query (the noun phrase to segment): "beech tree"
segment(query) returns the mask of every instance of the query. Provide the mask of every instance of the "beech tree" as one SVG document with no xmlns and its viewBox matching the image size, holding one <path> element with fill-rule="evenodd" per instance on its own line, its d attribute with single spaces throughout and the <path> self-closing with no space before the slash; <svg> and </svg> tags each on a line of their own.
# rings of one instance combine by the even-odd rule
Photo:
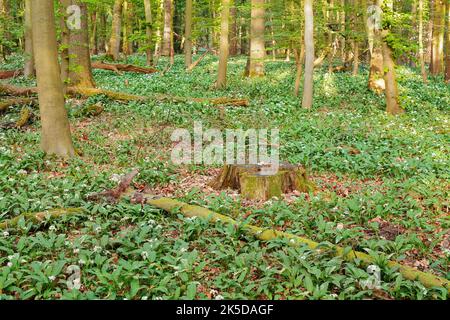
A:
<svg viewBox="0 0 450 320">
<path fill-rule="evenodd" d="M 264 37 L 265 29 L 265 18 L 264 20 L 265 13 L 264 0 L 251 0 L 251 20 L 250 43 L 250 54 L 249 71 L 248 73 L 250 77 L 257 77 L 264 76 L 264 61 L 266 53 L 265 50 L 265 41 Z"/>
<path fill-rule="evenodd" d="M 226 79 L 227 67 L 229 51 L 229 24 L 230 4 L 230 0 L 222 0 L 221 25 L 220 47 L 219 56 L 218 76 L 216 84 L 216 88 L 221 88 L 226 86 Z"/>
<path fill-rule="evenodd" d="M 122 7 L 124 0 L 115 0 L 114 4 L 112 22 L 111 35 L 109 43 L 108 54 L 113 60 L 119 60 L 120 48 L 121 35 L 122 15 Z"/>
<path fill-rule="evenodd" d="M 42 128 L 41 133 L 41 149 L 48 154 L 53 154 L 63 157 L 70 157 L 75 155 L 70 132 L 69 122 L 68 120 L 58 62 L 55 21 L 53 0 L 32 0 L 32 13 L 33 41 L 39 104 L 41 123 Z"/>
<path fill-rule="evenodd" d="M 95 86 L 92 74 L 91 62 L 89 45 L 88 22 L 88 13 L 86 4 L 79 0 L 74 0 L 71 2 L 80 8 L 80 29 L 72 28 L 69 32 L 69 82 L 70 86 L 89 87 L 93 87 Z"/>
<path fill-rule="evenodd" d="M 31 0 L 25 0 L 25 10 L 24 17 L 25 15 L 24 23 L 25 51 L 25 60 L 24 73 L 25 77 L 29 78 L 35 76 L 34 58 L 33 54 L 32 25 Z"/>
<path fill-rule="evenodd" d="M 304 78 L 303 95 L 302 104 L 303 108 L 309 109 L 312 107 L 313 99 L 313 83 L 314 61 L 315 56 L 314 39 L 314 25 L 313 0 L 304 0 L 305 31 L 304 37 L 305 45 L 305 63 Z"/>
</svg>

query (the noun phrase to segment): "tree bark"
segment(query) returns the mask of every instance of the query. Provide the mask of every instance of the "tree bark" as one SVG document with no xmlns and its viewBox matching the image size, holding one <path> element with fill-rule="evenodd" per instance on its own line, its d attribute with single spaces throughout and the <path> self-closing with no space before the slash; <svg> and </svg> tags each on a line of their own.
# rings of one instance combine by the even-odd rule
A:
<svg viewBox="0 0 450 320">
<path fill-rule="evenodd" d="M 80 7 L 81 28 L 79 30 L 75 29 L 70 30 L 69 56 L 70 60 L 69 77 L 70 86 L 91 87 L 95 86 L 92 73 L 89 44 L 88 21 L 88 17 L 87 4 L 78 0 L 72 0 L 72 3 Z"/>
<path fill-rule="evenodd" d="M 419 58 L 421 70 L 421 74 L 424 82 L 426 83 L 428 81 L 427 79 L 427 75 L 425 67 L 424 47 L 423 42 L 423 0 L 417 0 L 419 1 L 418 5 L 419 25 L 418 31 L 419 35 L 418 34 L 419 50 Z"/>
<path fill-rule="evenodd" d="M 450 1 L 448 1 L 446 5 L 446 33 L 445 37 L 446 41 L 445 51 L 445 81 L 450 84 Z"/>
<path fill-rule="evenodd" d="M 71 137 L 69 123 L 65 106 L 63 89 L 58 62 L 54 8 L 53 0 L 32 0 L 32 8 L 33 44 L 35 60 L 41 121 L 42 128 L 41 135 L 41 147 L 44 152 L 67 158 L 75 155 Z"/>
<path fill-rule="evenodd" d="M 443 60 L 444 38 L 445 12 L 444 0 L 434 0 L 433 7 L 433 19 L 432 42 L 430 73 L 433 75 L 438 75 L 443 72 Z"/>
<path fill-rule="evenodd" d="M 226 87 L 227 64 L 228 60 L 229 50 L 229 38 L 228 40 L 229 32 L 229 26 L 230 4 L 230 0 L 222 0 L 221 23 L 220 47 L 219 56 L 218 76 L 216 84 L 216 88 L 222 88 Z"/>
<path fill-rule="evenodd" d="M 123 15 L 124 19 L 123 32 L 122 51 L 125 56 L 131 55 L 133 52 L 132 42 L 130 39 L 131 34 L 132 36 L 133 12 L 133 5 L 131 1 L 125 0 L 123 4 Z"/>
<path fill-rule="evenodd" d="M 296 67 L 297 65 L 296 72 L 296 76 L 294 88 L 294 96 L 298 97 L 302 77 L 303 69 L 303 65 L 305 57 L 305 49 L 303 41 L 303 37 L 301 35 L 300 40 L 301 41 L 300 48 L 300 52 L 296 55 L 298 55 L 297 62 Z"/>
<path fill-rule="evenodd" d="M 231 56 L 236 56 L 238 52 L 238 36 L 237 15 L 237 9 L 235 5 L 233 5 L 230 9 L 231 20 L 230 39 L 230 52 L 229 52 Z"/>
<path fill-rule="evenodd" d="M 144 6 L 146 25 L 146 41 L 147 39 L 146 48 L 146 64 L 150 67 L 153 63 L 152 55 L 153 45 L 153 29 L 151 2 L 151 0 L 144 0 Z"/>
<path fill-rule="evenodd" d="M 68 27 L 66 22 L 68 17 L 66 11 L 68 7 L 71 3 L 71 0 L 60 0 L 61 11 L 60 13 L 61 17 L 60 18 L 61 40 L 61 44 L 60 57 L 61 61 L 60 70 L 60 76 L 63 83 L 65 87 L 69 80 L 69 66 L 70 62 L 69 53 L 70 35 L 70 31 Z"/>
<path fill-rule="evenodd" d="M 108 55 L 115 61 L 119 59 L 120 49 L 121 34 L 122 16 L 122 7 L 124 0 L 115 0 L 114 5 L 113 11 L 112 26 L 110 42 L 109 41 Z"/>
<path fill-rule="evenodd" d="M 304 42 L 305 40 L 305 71 L 304 78 L 303 95 L 302 104 L 303 108 L 309 109 L 312 107 L 313 99 L 313 83 L 314 61 L 315 56 L 314 49 L 314 29 L 313 6 L 313 0 L 305 0 L 304 3 L 305 29 Z"/>
<path fill-rule="evenodd" d="M 186 0 L 185 17 L 185 42 L 184 46 L 185 58 L 185 67 L 188 68 L 192 65 L 192 8 L 192 0 Z"/>
<path fill-rule="evenodd" d="M 172 0 L 163 0 L 164 10 L 164 20 L 163 41 L 161 55 L 164 56 L 171 56 L 173 39 L 173 34 L 172 25 L 173 21 L 172 12 Z"/>
<path fill-rule="evenodd" d="M 25 12 L 24 16 L 25 24 L 25 60 L 24 73 L 25 77 L 30 78 L 35 76 L 33 51 L 32 38 L 32 25 L 31 0 L 25 0 Z"/>
<path fill-rule="evenodd" d="M 388 29 L 383 31 L 382 37 L 383 37 L 382 43 L 384 78 L 385 86 L 386 108 L 386 112 L 393 115 L 399 114 L 405 111 L 400 107 L 398 95 L 398 90 L 396 78 L 395 63 L 392 57 L 392 52 L 386 40 L 386 36 L 392 31 Z M 393 11 L 393 0 L 384 0 L 385 6 L 385 10 L 389 10 Z"/>
<path fill-rule="evenodd" d="M 250 44 L 250 58 L 249 77 L 259 77 L 264 76 L 264 61 L 266 52 L 265 51 L 264 33 L 265 31 L 265 7 L 264 9 L 265 1 L 263 0 L 251 0 L 251 21 Z"/>
<path fill-rule="evenodd" d="M 370 59 L 370 67 L 368 85 L 369 89 L 375 92 L 380 93 L 385 90 L 385 85 L 383 77 L 383 56 L 381 30 L 381 21 L 374 23 L 367 27 L 369 41 Z M 383 0 L 377 0 L 376 5 L 381 8 Z"/>
</svg>

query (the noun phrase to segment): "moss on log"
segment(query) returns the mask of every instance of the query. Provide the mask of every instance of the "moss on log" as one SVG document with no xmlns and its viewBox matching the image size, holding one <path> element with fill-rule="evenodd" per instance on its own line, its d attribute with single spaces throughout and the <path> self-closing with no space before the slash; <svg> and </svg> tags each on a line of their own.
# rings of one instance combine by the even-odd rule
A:
<svg viewBox="0 0 450 320">
<path fill-rule="evenodd" d="M 150 74 L 158 72 L 158 70 L 154 68 L 142 67 L 129 64 L 110 64 L 102 62 L 93 62 L 92 64 L 92 68 L 97 69 L 109 70 L 117 73 L 124 72 L 133 72 L 137 73 Z"/>
<path fill-rule="evenodd" d="M 126 102 L 133 101 L 140 101 L 142 102 L 154 100 L 161 101 L 168 101 L 180 103 L 191 102 L 204 103 L 219 106 L 225 105 L 232 106 L 248 106 L 250 102 L 246 99 L 237 99 L 225 97 L 215 98 L 200 98 L 182 97 L 160 94 L 152 96 L 145 96 L 137 95 L 90 87 L 68 87 L 66 93 L 69 95 L 79 95 L 85 97 L 89 97 L 97 95 L 105 95 L 112 99 Z M 0 83 L 0 95 L 13 95 L 26 96 L 35 95 L 37 92 L 37 88 L 33 87 L 27 88 L 23 88 Z"/>
<path fill-rule="evenodd" d="M 240 226 L 238 222 L 227 216 L 220 214 L 199 206 L 191 205 L 169 198 L 162 198 L 158 199 L 147 199 L 146 203 L 153 206 L 161 209 L 170 213 L 176 213 L 180 212 L 187 217 L 198 217 L 207 219 L 211 222 L 220 222 L 231 224 L 237 227 L 241 227 L 244 231 L 263 241 L 268 241 L 278 239 L 286 239 L 290 245 L 296 246 L 301 245 L 306 245 L 313 250 L 319 248 L 319 243 L 306 238 L 279 231 L 260 228 L 260 227 L 249 225 Z M 426 288 L 437 287 L 443 287 L 450 291 L 450 281 L 432 274 L 419 271 L 411 267 L 403 265 L 395 261 L 388 261 L 387 266 L 391 268 L 398 268 L 398 270 L 403 277 L 409 280 L 421 282 Z M 374 264 L 374 259 L 369 255 L 358 251 L 346 250 L 340 246 L 332 245 L 329 248 L 335 255 L 341 257 L 347 261 L 353 261 L 358 258 L 364 265 Z M 320 246 L 322 250 L 325 248 Z"/>
<path fill-rule="evenodd" d="M 71 215 L 75 215 L 83 212 L 83 208 L 68 208 L 64 209 L 55 209 L 42 212 L 34 213 L 26 213 L 19 215 L 14 218 L 5 221 L 0 223 L 0 230 L 15 227 L 22 218 L 26 221 L 31 221 L 36 223 L 40 223 L 46 219 L 52 219 L 57 218 L 63 216 Z"/>
<path fill-rule="evenodd" d="M 18 97 L 20 98 L 15 98 L 7 99 L 0 101 L 0 112 L 6 111 L 8 108 L 12 106 L 25 105 L 33 104 L 37 102 L 37 99 L 33 98 L 26 98 Z"/>
<path fill-rule="evenodd" d="M 16 128 L 21 128 L 28 124 L 32 116 L 32 113 L 30 108 L 28 107 L 23 107 L 21 110 L 20 116 L 18 120 L 17 120 L 15 124 Z"/>
</svg>

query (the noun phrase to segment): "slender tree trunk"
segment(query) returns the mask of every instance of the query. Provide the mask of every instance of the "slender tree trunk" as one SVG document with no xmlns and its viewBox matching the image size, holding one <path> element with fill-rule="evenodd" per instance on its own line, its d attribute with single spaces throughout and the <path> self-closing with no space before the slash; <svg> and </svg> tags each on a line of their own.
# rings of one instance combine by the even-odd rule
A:
<svg viewBox="0 0 450 320">
<path fill-rule="evenodd" d="M 358 35 L 357 37 L 357 34 L 352 36 L 352 44 L 354 57 L 353 58 L 353 68 L 352 75 L 355 76 L 358 74 L 360 61 L 359 58 L 360 45 Z M 351 1 L 353 9 L 354 10 L 351 16 L 352 21 L 351 22 L 352 29 L 356 33 L 360 32 L 359 23 L 359 19 L 358 19 L 360 12 L 361 8 L 359 0 L 353 0 Z"/>
<path fill-rule="evenodd" d="M 98 34 L 98 44 L 99 52 L 106 52 L 106 25 L 107 23 L 106 18 L 106 14 L 102 11 L 101 10 L 100 15 L 98 29 L 99 29 Z"/>
<path fill-rule="evenodd" d="M 148 66 L 152 65 L 152 60 L 153 38 L 152 13 L 151 4 L 151 0 L 144 0 L 144 5 L 146 24 L 146 41 L 147 39 L 146 48 L 146 62 Z"/>
<path fill-rule="evenodd" d="M 25 52 L 25 56 L 24 77 L 30 78 L 35 75 L 34 64 L 33 50 L 32 39 L 32 25 L 31 0 L 25 0 Z"/>
<path fill-rule="evenodd" d="M 95 87 L 94 80 L 93 80 L 89 47 L 88 18 L 87 4 L 78 0 L 72 0 L 72 3 L 80 7 L 81 28 L 78 30 L 73 28 L 70 32 L 69 56 L 70 58 L 69 79 L 71 86 L 86 87 Z"/>
<path fill-rule="evenodd" d="M 42 129 L 41 134 L 41 149 L 48 154 L 53 154 L 63 157 L 70 157 L 75 155 L 71 137 L 69 123 L 65 106 L 63 88 L 60 76 L 58 61 L 54 8 L 53 0 L 32 0 L 32 8 L 33 44 L 36 67 L 38 94 Z"/>
<path fill-rule="evenodd" d="M 237 8 L 233 5 L 230 9 L 231 20 L 230 39 L 230 55 L 232 56 L 236 56 L 238 52 L 238 38 L 237 13 Z"/>
<path fill-rule="evenodd" d="M 446 31 L 445 40 L 446 44 L 445 49 L 445 81 L 450 84 L 450 1 L 448 1 L 446 5 Z"/>
<path fill-rule="evenodd" d="M 67 19 L 68 17 L 66 9 L 71 5 L 71 0 L 60 0 L 61 10 L 60 14 L 61 42 L 60 59 L 61 57 L 60 76 L 65 88 L 69 80 L 69 68 L 70 60 L 69 55 L 70 35 L 70 31 L 67 24 Z"/>
<path fill-rule="evenodd" d="M 125 0 L 123 4 L 123 15 L 124 19 L 123 34 L 122 53 L 123 52 L 125 56 L 131 55 L 133 53 L 133 49 L 132 42 L 130 38 L 132 34 L 133 26 L 133 5 L 131 1 Z"/>
<path fill-rule="evenodd" d="M 423 42 L 423 0 L 417 0 L 419 1 L 418 6 L 419 24 L 419 28 L 418 33 L 419 33 L 418 37 L 419 47 L 419 59 L 421 68 L 421 72 L 423 80 L 426 84 L 427 80 L 427 75 L 425 67 L 424 49 Z"/>
<path fill-rule="evenodd" d="M 300 40 L 301 40 L 300 51 L 298 55 L 295 84 L 294 89 L 294 96 L 298 97 L 300 87 L 303 69 L 303 65 L 305 57 L 305 50 L 303 40 L 301 35 Z"/>
<path fill-rule="evenodd" d="M 93 55 L 97 55 L 98 53 L 98 42 L 97 17 L 97 13 L 98 9 L 95 10 L 97 11 L 92 12 L 91 17 L 91 24 L 92 30 L 90 40 L 90 47 Z"/>
<path fill-rule="evenodd" d="M 433 75 L 437 75 L 443 72 L 443 56 L 444 40 L 445 10 L 444 0 L 434 0 L 433 7 L 433 22 L 432 47 L 431 56 L 430 73 Z"/>
<path fill-rule="evenodd" d="M 313 99 L 313 76 L 315 55 L 314 50 L 314 27 L 313 4 L 313 0 L 305 0 L 304 3 L 305 30 L 304 40 L 305 44 L 305 71 L 304 78 L 303 95 L 302 104 L 303 108 L 309 109 L 312 107 Z"/>
<path fill-rule="evenodd" d="M 0 16 L 2 16 L 4 20 L 0 25 L 0 33 L 3 33 L 3 36 L 6 41 L 10 41 L 11 39 L 11 34 L 9 30 L 10 13 L 9 0 L 0 0 Z M 10 49 L 9 46 L 6 46 L 0 43 L 0 50 L 2 55 L 5 60 L 6 56 L 10 53 Z"/>
<path fill-rule="evenodd" d="M 381 93 L 385 88 L 383 69 L 383 53 L 382 48 L 381 27 L 381 21 L 379 18 L 382 14 L 379 12 L 370 12 L 367 22 L 367 28 L 369 41 L 370 61 L 370 68 L 368 85 L 369 89 L 378 93 Z M 381 8 L 382 4 L 382 0 L 377 0 L 376 3 L 377 7 Z"/>
<path fill-rule="evenodd" d="M 229 51 L 229 26 L 230 4 L 230 0 L 222 0 L 221 21 L 220 49 L 219 50 L 219 59 L 218 76 L 216 84 L 216 88 L 222 88 L 226 87 L 226 82 L 227 66 Z"/>
<path fill-rule="evenodd" d="M 346 2 L 345 0 L 341 0 L 341 5 L 340 18 L 341 30 L 342 34 L 345 34 L 346 30 Z M 346 41 L 345 37 L 342 36 L 341 39 L 341 58 L 342 62 L 345 62 L 346 60 Z"/>
<path fill-rule="evenodd" d="M 121 34 L 122 14 L 122 7 L 124 0 L 115 0 L 114 4 L 113 13 L 112 26 L 110 42 L 109 43 L 108 54 L 114 61 L 119 59 L 120 49 Z"/>
<path fill-rule="evenodd" d="M 185 67 L 188 68 L 191 66 L 192 62 L 192 8 L 193 10 L 192 0 L 186 0 L 185 17 L 185 42 L 184 46 L 185 60 Z"/>
<path fill-rule="evenodd" d="M 169 56 L 171 55 L 172 47 L 172 39 L 173 35 L 172 26 L 172 0 L 163 0 L 164 8 L 164 23 L 163 40 L 161 56 Z"/>
<path fill-rule="evenodd" d="M 386 41 L 386 37 L 391 30 L 383 30 L 382 38 L 383 37 L 382 43 L 384 75 L 385 88 L 386 106 L 386 112 L 394 115 L 399 114 L 405 111 L 400 107 L 398 95 L 398 90 L 396 78 L 395 63 L 392 57 L 391 49 Z M 384 0 L 385 6 L 385 10 L 393 11 L 393 0 Z"/>
<path fill-rule="evenodd" d="M 264 0 L 251 0 L 251 22 L 250 45 L 250 62 L 249 77 L 257 77 L 264 76 L 264 61 L 266 52 L 265 51 L 264 33 L 265 31 L 265 18 L 264 20 L 265 13 Z"/>
</svg>

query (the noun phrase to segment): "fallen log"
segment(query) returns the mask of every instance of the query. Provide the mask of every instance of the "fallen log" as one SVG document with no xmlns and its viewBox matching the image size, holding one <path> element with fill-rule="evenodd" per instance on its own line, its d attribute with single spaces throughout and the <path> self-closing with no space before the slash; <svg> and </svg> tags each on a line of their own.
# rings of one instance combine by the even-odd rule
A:
<svg viewBox="0 0 450 320">
<path fill-rule="evenodd" d="M 150 74 L 158 72 L 158 70 L 154 68 L 142 67 L 129 64 L 110 64 L 102 62 L 93 62 L 92 64 L 92 68 L 96 69 L 100 69 L 113 71 L 119 74 L 121 74 L 121 70 L 123 72 L 133 72 L 137 73 Z"/>
<path fill-rule="evenodd" d="M 235 220 L 227 216 L 220 214 L 199 206 L 191 205 L 169 198 L 163 198 L 155 199 L 151 197 L 144 197 L 145 203 L 170 213 L 180 213 L 189 218 L 196 217 L 207 219 L 211 222 L 221 222 L 229 224 L 241 229 L 261 240 L 268 241 L 278 239 L 283 239 L 288 240 L 289 245 L 295 246 L 306 245 L 312 250 L 319 249 L 324 250 L 324 245 L 306 238 L 275 230 L 265 229 L 255 226 L 246 224 L 242 225 Z M 395 261 L 388 261 L 386 265 L 390 268 L 397 268 L 401 275 L 408 280 L 421 282 L 426 288 L 437 287 L 443 287 L 450 290 L 450 281 L 432 274 L 420 271 L 408 266 L 403 265 Z M 346 249 L 342 247 L 330 244 L 329 248 L 335 256 L 341 257 L 347 261 L 359 260 L 365 265 L 375 264 L 374 259 L 369 255 L 365 253 Z"/>
<path fill-rule="evenodd" d="M 23 70 L 19 69 L 16 70 L 0 71 L 0 79 L 7 79 L 12 78 L 23 75 Z"/>
<path fill-rule="evenodd" d="M 18 97 L 20 98 L 16 98 L 8 99 L 0 101 L 0 112 L 6 111 L 9 107 L 13 106 L 26 105 L 33 104 L 37 102 L 37 99 L 33 98 L 24 98 Z"/>
<path fill-rule="evenodd" d="M 152 100 L 163 101 L 169 101 L 181 103 L 192 102 L 205 103 L 218 106 L 224 105 L 233 106 L 248 106 L 250 102 L 246 99 L 237 99 L 225 97 L 215 98 L 199 98 L 181 97 L 162 94 L 158 94 L 153 96 L 143 96 L 119 92 L 96 88 L 76 87 L 68 87 L 66 93 L 70 95 L 79 95 L 85 97 L 89 97 L 97 95 L 104 95 L 112 99 L 126 102 L 133 101 L 138 101 L 143 102 Z M 29 88 L 23 88 L 14 86 L 7 84 L 0 84 L 0 94 L 27 96 L 32 95 L 37 93 L 37 88 L 33 87 Z"/>
<path fill-rule="evenodd" d="M 19 87 L 7 84 L 1 83 L 0 84 L 0 95 L 4 95 L 23 96 L 30 96 L 36 94 L 37 94 L 37 88 L 35 87 Z"/>
<path fill-rule="evenodd" d="M 81 213 L 84 211 L 82 208 L 69 208 L 65 209 L 55 209 L 47 211 L 35 213 L 25 213 L 17 216 L 13 218 L 0 223 L 0 230 L 2 230 L 17 226 L 18 222 L 23 218 L 26 221 L 31 221 L 36 223 L 40 223 L 46 219 L 52 219 L 68 215 L 73 215 Z"/>
</svg>

